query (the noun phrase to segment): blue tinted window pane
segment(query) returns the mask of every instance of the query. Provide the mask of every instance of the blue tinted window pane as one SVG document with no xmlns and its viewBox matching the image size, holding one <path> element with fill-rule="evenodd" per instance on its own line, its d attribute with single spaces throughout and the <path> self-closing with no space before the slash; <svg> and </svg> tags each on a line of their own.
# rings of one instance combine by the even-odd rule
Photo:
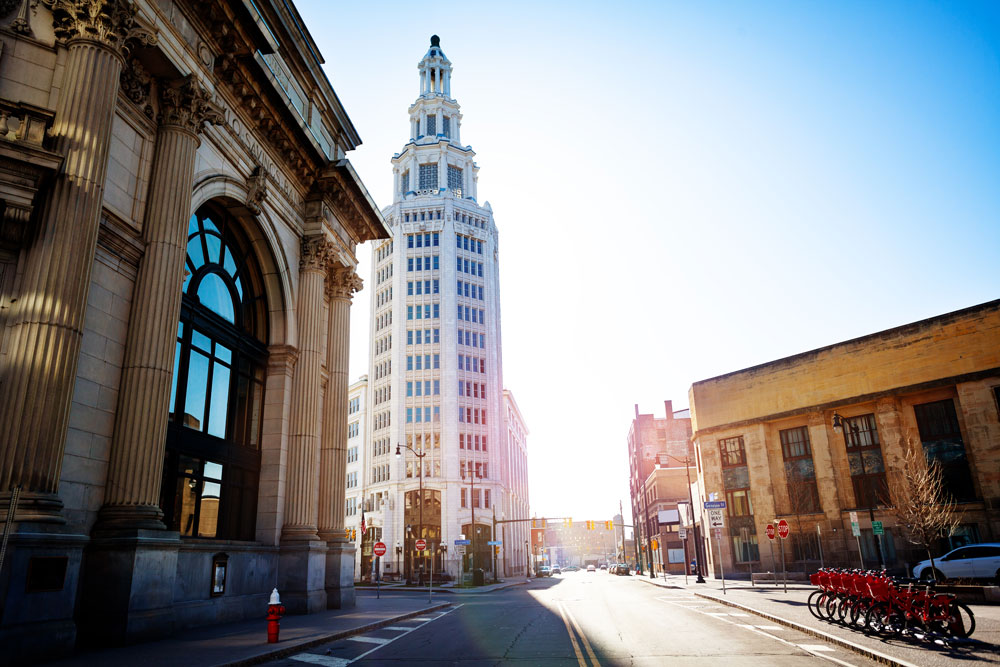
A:
<svg viewBox="0 0 1000 667">
<path fill-rule="evenodd" d="M 202 224 L 205 230 L 211 230 L 220 233 L 217 225 L 209 218 L 207 217 L 203 219 Z"/>
<path fill-rule="evenodd" d="M 223 265 L 225 269 L 230 276 L 234 276 L 236 273 L 236 265 L 231 253 L 228 247 L 223 250 Z"/>
<path fill-rule="evenodd" d="M 237 291 L 239 295 L 240 300 L 242 301 L 243 297 L 243 292 L 240 278 L 237 277 L 235 280 L 235 286 Z"/>
<path fill-rule="evenodd" d="M 188 236 L 195 234 L 199 233 L 198 219 L 196 215 L 192 215 L 189 222 Z"/>
<path fill-rule="evenodd" d="M 184 412 L 183 424 L 188 427 L 199 430 L 202 428 L 202 422 L 204 417 L 209 363 L 208 357 L 192 349 L 190 356 L 188 371 L 187 391 Z"/>
<path fill-rule="evenodd" d="M 230 293 L 222 278 L 216 274 L 210 273 L 205 276 L 199 286 L 197 295 L 204 306 L 215 312 L 231 323 L 235 323 L 235 307 Z"/>
<path fill-rule="evenodd" d="M 203 473 L 204 477 L 211 479 L 220 480 L 222 479 L 222 474 L 223 468 L 222 464 L 209 461 L 206 461 L 204 465 L 204 469 Z"/>
<path fill-rule="evenodd" d="M 201 239 L 200 235 L 191 238 L 188 243 L 187 250 L 188 257 L 194 269 L 197 269 L 205 263 Z"/>
<path fill-rule="evenodd" d="M 215 356 L 219 359 L 228 363 L 231 363 L 232 359 L 232 355 L 231 350 L 224 346 L 216 342 Z"/>
<path fill-rule="evenodd" d="M 220 237 L 210 234 L 206 234 L 204 237 L 207 249 L 206 260 L 211 263 L 220 263 L 220 256 L 222 243 Z"/>
<path fill-rule="evenodd" d="M 176 342 L 175 355 L 172 379 L 172 386 L 169 407 L 170 414 L 172 414 L 175 408 L 178 377 L 179 373 L 179 366 L 181 354 L 181 342 Z"/>
<path fill-rule="evenodd" d="M 211 353 L 211 340 L 206 336 L 196 330 L 192 330 L 192 345 L 206 352 Z"/>
<path fill-rule="evenodd" d="M 226 434 L 226 429 L 230 383 L 230 372 L 228 368 L 216 363 L 214 369 L 211 397 L 211 405 L 208 429 L 209 434 L 223 439 Z"/>
</svg>

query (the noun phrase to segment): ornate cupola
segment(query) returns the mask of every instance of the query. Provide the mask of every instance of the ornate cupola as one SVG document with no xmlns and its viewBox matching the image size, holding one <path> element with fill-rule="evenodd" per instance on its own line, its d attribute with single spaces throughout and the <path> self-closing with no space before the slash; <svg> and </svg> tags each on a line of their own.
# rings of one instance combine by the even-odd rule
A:
<svg viewBox="0 0 1000 667">
<path fill-rule="evenodd" d="M 394 201 L 404 200 L 411 196 L 453 196 L 462 199 L 475 199 L 477 168 L 474 162 L 474 152 L 468 147 L 461 144 L 460 129 L 462 117 L 459 104 L 451 95 L 452 65 L 441 48 L 439 36 L 432 35 L 428 49 L 418 64 L 419 78 L 419 95 L 408 111 L 410 123 L 409 139 L 403 151 L 393 157 L 395 186 Z"/>
</svg>

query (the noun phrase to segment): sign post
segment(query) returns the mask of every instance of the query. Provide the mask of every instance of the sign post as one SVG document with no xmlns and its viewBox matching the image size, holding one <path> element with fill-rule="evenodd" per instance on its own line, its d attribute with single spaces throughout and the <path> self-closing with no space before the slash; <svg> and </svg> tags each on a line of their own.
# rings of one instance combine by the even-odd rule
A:
<svg viewBox="0 0 1000 667">
<path fill-rule="evenodd" d="M 726 501 L 705 501 L 703 507 L 709 511 L 709 527 L 715 529 L 718 547 L 718 560 L 722 583 L 722 589 L 724 594 L 726 594 L 726 588 L 724 574 L 724 567 L 722 555 L 722 550 L 721 537 L 724 524 L 724 517 L 726 505 Z"/>
<path fill-rule="evenodd" d="M 862 570 L 865 569 L 862 549 L 860 543 L 860 530 L 858 520 L 858 516 L 856 511 L 851 511 L 850 514 L 852 533 L 856 538 L 859 554 L 859 558 Z"/>
<path fill-rule="evenodd" d="M 376 575 L 377 575 L 376 581 L 377 599 L 380 599 L 380 580 L 381 580 L 379 563 L 381 557 L 385 555 L 386 551 L 386 545 L 380 541 L 373 546 L 373 553 L 376 558 L 373 561 Z"/>
<path fill-rule="evenodd" d="M 753 578 L 752 564 L 752 560 L 749 547 L 750 544 L 749 539 L 750 529 L 747 527 L 741 527 L 742 547 L 745 551 L 747 559 L 746 561 L 748 565 L 752 587 L 755 586 Z"/>
<path fill-rule="evenodd" d="M 787 594 L 787 576 L 785 563 L 784 540 L 789 536 L 789 527 L 787 521 L 784 519 L 780 519 L 777 524 L 777 529 L 778 535 L 781 539 L 781 543 L 780 545 L 782 566 L 783 578 L 783 591 Z"/>
<path fill-rule="evenodd" d="M 766 535 L 769 540 L 770 552 L 772 568 L 774 569 L 774 584 L 776 588 L 778 584 L 777 580 L 776 565 L 773 550 L 773 545 L 776 534 L 776 529 L 775 525 L 769 523 L 766 527 Z"/>
<path fill-rule="evenodd" d="M 817 537 L 817 543 L 819 548 L 819 552 L 821 563 L 821 569 L 825 567 L 824 564 L 823 550 L 822 546 L 821 533 L 821 529 L 820 524 L 817 523 L 816 527 Z"/>
<path fill-rule="evenodd" d="M 689 569 L 686 563 L 687 559 L 687 528 L 682 527 L 678 530 L 680 539 L 684 542 L 684 559 L 685 585 L 689 584 L 688 583 Z"/>
</svg>

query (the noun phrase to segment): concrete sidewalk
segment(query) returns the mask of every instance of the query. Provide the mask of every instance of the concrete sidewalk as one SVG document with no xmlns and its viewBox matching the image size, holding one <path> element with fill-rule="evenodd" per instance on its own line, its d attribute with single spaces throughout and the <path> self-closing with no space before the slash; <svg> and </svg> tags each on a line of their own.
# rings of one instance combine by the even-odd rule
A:
<svg viewBox="0 0 1000 667">
<path fill-rule="evenodd" d="M 331 640 L 356 635 L 432 611 L 449 607 L 451 603 L 438 600 L 429 603 L 426 597 L 410 598 L 387 596 L 378 599 L 367 594 L 358 595 L 357 606 L 353 609 L 328 611 L 306 615 L 285 616 L 281 622 L 279 643 L 267 644 L 265 609 L 261 611 L 260 619 L 183 630 L 171 638 L 124 647 L 82 652 L 72 657 L 44 664 L 54 667 L 80 667 L 98 665 L 105 667 L 178 667 L 203 667 L 251 665 L 282 657 Z"/>
<path fill-rule="evenodd" d="M 969 606 L 975 615 L 976 629 L 970 641 L 956 643 L 952 646 L 944 646 L 911 638 L 882 639 L 866 635 L 862 631 L 816 619 L 807 608 L 807 600 L 814 587 L 800 583 L 789 583 L 787 594 L 780 583 L 776 588 L 773 583 L 751 586 L 750 582 L 744 580 L 726 581 L 726 592 L 723 594 L 721 580 L 707 578 L 705 584 L 695 584 L 693 575 L 686 586 L 683 576 L 661 575 L 655 580 L 647 576 L 632 577 L 650 584 L 676 590 L 684 590 L 699 596 L 743 609 L 776 623 L 805 631 L 815 636 L 825 638 L 845 648 L 889 664 L 908 665 L 948 665 L 960 661 L 982 661 L 993 664 L 1000 662 L 1000 606 L 982 604 Z M 882 660 L 878 655 L 889 657 L 892 661 Z"/>
<path fill-rule="evenodd" d="M 521 578 L 515 579 L 502 580 L 495 584 L 473 587 L 459 587 L 452 582 L 448 582 L 440 586 L 434 584 L 433 593 L 444 593 L 460 595 L 483 594 L 529 584 L 530 580 Z M 380 587 L 380 593 L 417 592 L 428 592 L 429 588 L 425 586 L 410 586 L 400 583 L 394 582 L 390 583 L 383 583 Z M 376 586 L 368 584 L 359 584 L 355 583 L 355 589 L 376 592 Z"/>
</svg>

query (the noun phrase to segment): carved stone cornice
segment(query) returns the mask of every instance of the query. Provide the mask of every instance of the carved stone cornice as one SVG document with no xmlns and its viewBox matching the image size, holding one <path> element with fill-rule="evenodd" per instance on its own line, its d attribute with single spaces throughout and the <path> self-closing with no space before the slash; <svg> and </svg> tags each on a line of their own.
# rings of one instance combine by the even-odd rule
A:
<svg viewBox="0 0 1000 667">
<path fill-rule="evenodd" d="M 224 121 L 221 108 L 211 100 L 209 92 L 192 76 L 188 76 L 170 85 L 164 86 L 160 93 L 161 105 L 159 117 L 159 124 L 179 127 L 197 134 L 201 132 L 204 123 L 220 124 Z"/>
<path fill-rule="evenodd" d="M 136 9 L 131 0 L 41 0 L 52 9 L 54 31 L 57 40 L 64 42 L 80 39 L 100 43 L 113 52 L 122 55 L 128 54 L 130 41 L 147 47 L 156 43 L 156 36 L 150 31 L 138 25 L 135 19 Z"/>
<path fill-rule="evenodd" d="M 327 166 L 317 177 L 312 184 L 312 192 L 326 200 L 335 211 L 337 218 L 349 232 L 357 243 L 375 239 L 388 238 L 390 234 L 377 208 L 347 160 L 341 160 Z"/>
<path fill-rule="evenodd" d="M 339 267 L 331 268 L 327 276 L 326 288 L 328 297 L 332 299 L 337 298 L 350 300 L 355 292 L 361 291 L 363 284 L 363 280 L 357 274 L 352 267 L 337 266 Z"/>
<path fill-rule="evenodd" d="M 330 261 L 339 258 L 339 253 L 335 244 L 321 236 L 312 236 L 301 239 L 300 271 L 314 271 L 325 272 Z"/>
</svg>

